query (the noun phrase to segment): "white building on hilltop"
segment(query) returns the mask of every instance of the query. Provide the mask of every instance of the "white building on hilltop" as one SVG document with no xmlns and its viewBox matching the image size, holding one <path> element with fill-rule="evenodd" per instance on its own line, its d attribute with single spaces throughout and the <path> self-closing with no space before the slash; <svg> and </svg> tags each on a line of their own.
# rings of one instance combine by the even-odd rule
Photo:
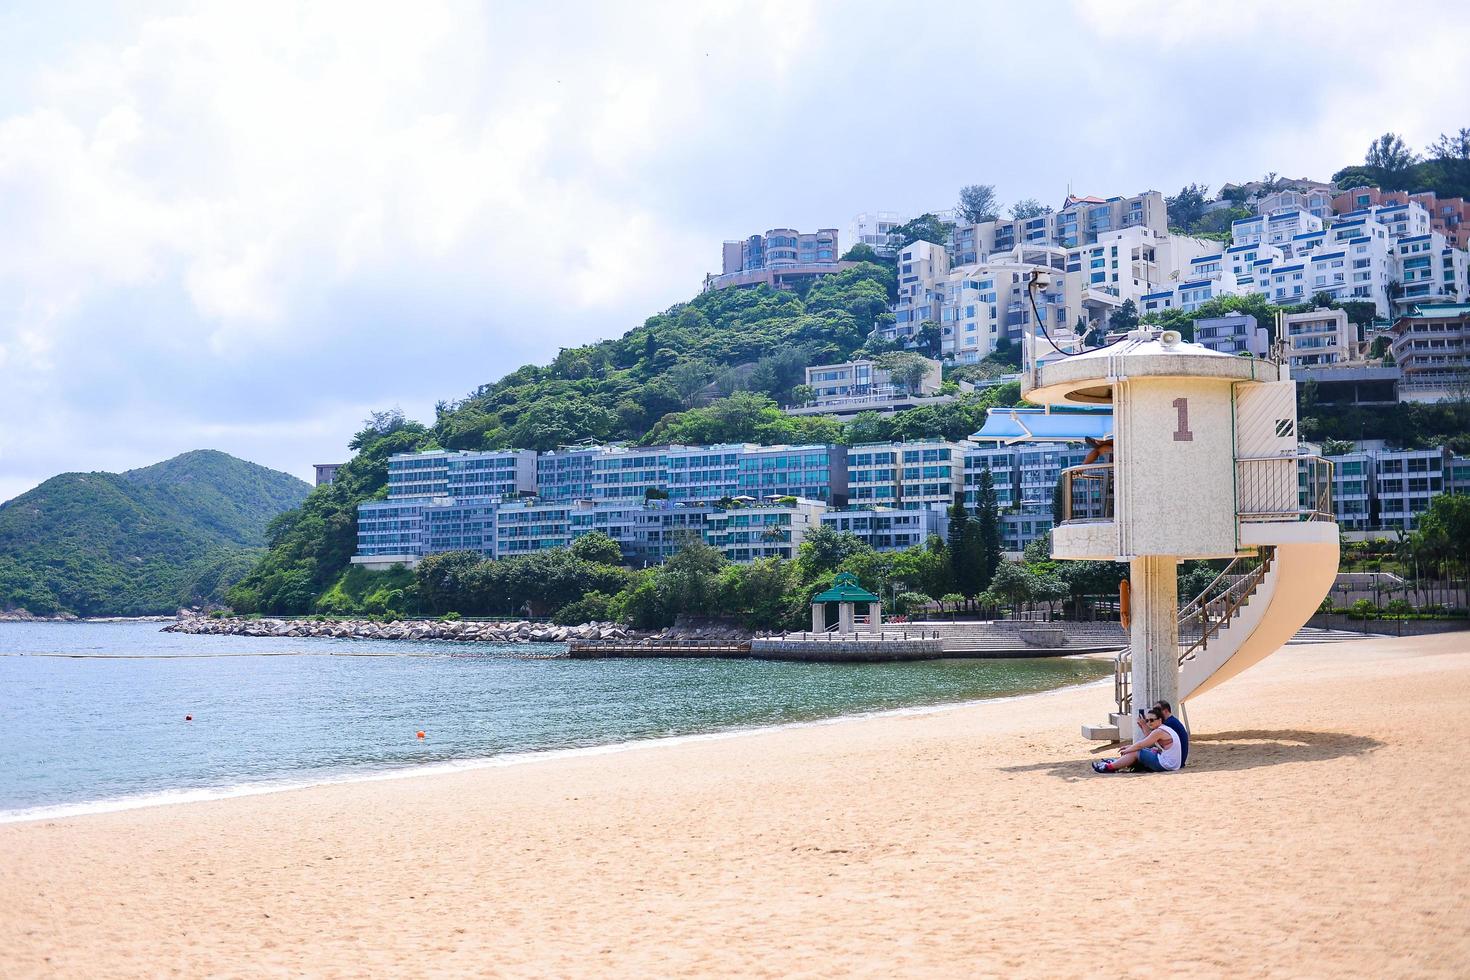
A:
<svg viewBox="0 0 1470 980">
<path fill-rule="evenodd" d="M 875 211 L 856 214 L 849 227 L 847 240 L 849 246 L 866 245 L 872 248 L 882 257 L 892 257 L 903 243 L 892 232 L 911 220 L 911 216 L 891 211 Z"/>
</svg>

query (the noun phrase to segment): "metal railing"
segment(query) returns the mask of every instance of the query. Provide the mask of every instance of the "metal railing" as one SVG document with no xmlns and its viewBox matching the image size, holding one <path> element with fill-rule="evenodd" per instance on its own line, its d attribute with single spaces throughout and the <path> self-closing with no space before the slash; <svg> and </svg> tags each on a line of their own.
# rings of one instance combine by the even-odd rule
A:
<svg viewBox="0 0 1470 980">
<path fill-rule="evenodd" d="M 1333 506 L 1333 462 L 1317 455 L 1295 456 L 1249 457 L 1236 460 L 1237 515 L 1240 520 L 1270 522 L 1335 521 Z M 1062 470 L 1060 478 L 1061 523 L 1103 522 L 1115 520 L 1115 481 L 1113 463 L 1100 463 L 1072 467 Z"/>
<path fill-rule="evenodd" d="M 1181 609 L 1177 622 L 1179 629 L 1178 666 L 1182 666 L 1208 647 L 1210 640 L 1224 630 L 1259 588 L 1274 562 L 1274 547 L 1264 546 L 1259 556 L 1235 558 L 1204 590 Z M 1131 679 L 1132 657 L 1131 647 L 1126 647 L 1114 657 L 1115 701 L 1121 714 L 1131 712 Z"/>
<path fill-rule="evenodd" d="M 1237 458 L 1236 463 L 1237 516 L 1242 520 L 1266 522 L 1335 521 L 1332 498 L 1333 462 L 1316 455 Z"/>
<path fill-rule="evenodd" d="M 1061 471 L 1061 523 L 1104 522 L 1114 520 L 1114 468 L 1112 463 L 1101 463 L 1071 467 Z"/>
</svg>

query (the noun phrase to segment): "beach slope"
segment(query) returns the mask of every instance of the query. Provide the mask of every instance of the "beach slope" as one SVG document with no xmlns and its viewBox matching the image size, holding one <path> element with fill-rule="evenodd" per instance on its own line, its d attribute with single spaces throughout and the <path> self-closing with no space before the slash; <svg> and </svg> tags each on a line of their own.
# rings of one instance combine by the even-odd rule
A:
<svg viewBox="0 0 1470 980">
<path fill-rule="evenodd" d="M 1294 646 L 1191 705 L 1192 765 L 1178 775 L 1096 776 L 1087 767 L 1099 751 L 1078 739 L 1078 724 L 1104 715 L 1108 690 L 1097 686 L 918 715 L 882 717 L 480 770 L 0 826 L 0 948 L 6 976 L 261 974 L 858 975 L 1462 975 L 1470 970 L 1470 804 L 1462 763 L 1470 740 L 1470 634 Z"/>
</svg>

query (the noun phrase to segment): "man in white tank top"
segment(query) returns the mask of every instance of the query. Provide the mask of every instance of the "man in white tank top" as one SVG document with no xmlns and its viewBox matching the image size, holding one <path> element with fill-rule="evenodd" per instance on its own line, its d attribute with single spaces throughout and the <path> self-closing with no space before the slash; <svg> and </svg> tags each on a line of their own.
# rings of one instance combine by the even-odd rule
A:
<svg viewBox="0 0 1470 980">
<path fill-rule="evenodd" d="M 1098 760 L 1093 763 L 1093 770 L 1099 772 L 1120 772 L 1135 766 L 1141 770 L 1153 772 L 1169 772 L 1178 770 L 1182 762 L 1182 747 L 1180 737 L 1165 725 L 1159 711 L 1152 709 L 1141 713 L 1141 722 L 1146 732 L 1143 738 L 1125 747 L 1118 758 L 1109 760 Z"/>
</svg>

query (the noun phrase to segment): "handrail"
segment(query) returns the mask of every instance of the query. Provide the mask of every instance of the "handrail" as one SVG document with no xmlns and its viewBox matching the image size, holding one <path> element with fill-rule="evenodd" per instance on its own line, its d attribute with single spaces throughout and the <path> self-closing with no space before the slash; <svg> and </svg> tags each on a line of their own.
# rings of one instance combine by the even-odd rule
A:
<svg viewBox="0 0 1470 980">
<path fill-rule="evenodd" d="M 1180 611 L 1181 618 L 1194 611 L 1204 597 L 1208 593 L 1225 578 L 1235 572 L 1236 567 L 1243 562 L 1245 556 L 1238 556 L 1231 560 L 1223 570 L 1197 595 L 1186 604 Z"/>
<path fill-rule="evenodd" d="M 1209 596 L 1210 591 L 1227 577 L 1242 559 L 1233 560 L 1205 589 L 1181 610 L 1177 625 L 1184 628 L 1197 618 L 1204 622 L 1199 637 L 1186 644 L 1181 641 L 1177 664 L 1181 667 L 1208 646 L 1209 639 L 1226 628 L 1237 612 L 1255 593 L 1267 575 L 1274 560 L 1274 547 L 1263 546 L 1260 564 L 1231 581 L 1219 595 Z M 1121 649 L 1114 659 L 1115 701 L 1121 714 L 1130 713 L 1132 704 L 1131 680 L 1132 646 Z M 1217 608 L 1219 615 L 1212 615 Z"/>
</svg>

